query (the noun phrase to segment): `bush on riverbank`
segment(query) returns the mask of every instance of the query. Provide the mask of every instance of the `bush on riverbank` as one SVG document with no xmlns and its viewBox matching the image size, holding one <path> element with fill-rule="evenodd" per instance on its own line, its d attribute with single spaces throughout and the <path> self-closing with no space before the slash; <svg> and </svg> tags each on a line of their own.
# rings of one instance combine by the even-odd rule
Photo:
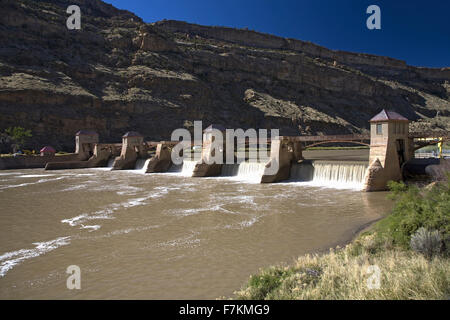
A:
<svg viewBox="0 0 450 320">
<path fill-rule="evenodd" d="M 411 236 L 422 227 L 430 231 L 439 231 L 442 241 L 442 249 L 445 250 L 449 241 L 450 235 L 450 180 L 442 184 L 437 184 L 429 188 L 422 190 L 415 186 L 407 186 L 402 183 L 390 182 L 391 196 L 396 202 L 391 214 L 376 225 L 376 229 L 378 236 L 378 241 L 402 247 L 404 249 L 410 249 Z"/>
<path fill-rule="evenodd" d="M 431 232 L 438 231 L 442 239 L 448 239 L 449 232 L 450 198 L 450 184 L 439 185 L 423 190 L 401 184 L 391 183 L 392 196 L 397 200 L 391 215 L 379 222 L 372 231 L 364 233 L 344 248 L 330 251 L 330 253 L 322 255 L 308 255 L 300 257 L 293 266 L 279 266 L 261 270 L 260 273 L 251 277 L 246 287 L 236 293 L 237 299 L 450 299 L 450 260 L 445 252 L 430 257 L 410 249 L 411 236 L 417 234 L 417 230 L 423 228 Z M 380 289 L 370 289 L 368 282 L 378 270 L 380 271 Z"/>
</svg>

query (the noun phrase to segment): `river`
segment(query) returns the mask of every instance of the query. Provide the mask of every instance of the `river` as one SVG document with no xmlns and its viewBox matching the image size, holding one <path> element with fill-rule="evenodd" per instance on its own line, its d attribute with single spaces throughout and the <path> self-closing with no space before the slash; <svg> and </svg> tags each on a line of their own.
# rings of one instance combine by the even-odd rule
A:
<svg viewBox="0 0 450 320">
<path fill-rule="evenodd" d="M 361 227 L 385 215 L 392 206 L 385 193 L 366 193 L 356 190 L 353 184 L 334 186 L 334 182 L 308 183 L 294 181 L 274 184 L 259 184 L 252 180 L 250 172 L 243 172 L 241 176 L 210 178 L 190 178 L 184 171 L 161 174 L 143 174 L 141 170 L 109 171 L 105 168 L 75 170 L 47 171 L 41 169 L 0 171 L 0 299 L 213 299 L 234 294 L 259 268 L 281 263 L 291 263 L 295 257 L 306 253 L 321 252 L 350 240 Z M 80 266 L 81 273 L 81 290 L 68 290 L 66 268 L 72 265 Z"/>
</svg>

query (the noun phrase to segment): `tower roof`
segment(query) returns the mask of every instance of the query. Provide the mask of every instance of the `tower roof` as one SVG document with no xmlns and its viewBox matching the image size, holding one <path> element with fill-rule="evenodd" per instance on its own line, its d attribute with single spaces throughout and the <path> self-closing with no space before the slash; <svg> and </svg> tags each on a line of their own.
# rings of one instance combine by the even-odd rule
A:
<svg viewBox="0 0 450 320">
<path fill-rule="evenodd" d="M 56 153 L 56 151 L 53 147 L 49 146 L 47 146 L 43 147 L 40 151 L 41 153 L 43 152 L 52 153 Z"/>
<path fill-rule="evenodd" d="M 82 135 L 98 135 L 98 133 L 94 131 L 90 130 L 81 130 L 76 133 L 77 136 Z"/>
<path fill-rule="evenodd" d="M 389 121 L 409 121 L 408 119 L 394 111 L 388 110 L 383 109 L 382 111 L 371 119 L 370 122 Z"/>
<path fill-rule="evenodd" d="M 144 137 L 141 134 L 135 131 L 130 131 L 126 133 L 122 136 L 125 137 Z"/>
</svg>

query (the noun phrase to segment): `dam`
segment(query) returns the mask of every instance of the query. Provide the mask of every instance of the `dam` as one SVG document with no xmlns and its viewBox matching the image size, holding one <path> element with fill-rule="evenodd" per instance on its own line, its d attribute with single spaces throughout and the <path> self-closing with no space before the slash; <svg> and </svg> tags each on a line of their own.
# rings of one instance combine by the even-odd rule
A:
<svg viewBox="0 0 450 320">
<path fill-rule="evenodd" d="M 366 161 L 305 160 L 300 164 L 292 164 L 289 178 L 281 182 L 289 183 L 293 182 L 297 183 L 302 182 L 306 185 L 361 190 L 364 184 L 365 175 L 368 165 Z M 215 178 L 227 178 L 231 180 L 252 183 L 260 183 L 262 176 L 264 175 L 265 163 L 261 162 L 243 162 L 239 164 L 224 164 L 221 169 L 220 175 Z M 177 173 L 181 176 L 187 177 L 191 177 L 194 171 L 197 161 L 189 160 L 185 160 L 182 165 L 172 167 L 169 173 Z M 364 157 L 366 152 L 362 152 L 358 150 L 356 153 Z M 331 159 L 335 153 L 332 151 L 327 153 Z M 310 153 L 306 152 L 308 158 Z M 135 168 L 139 170 L 140 166 Z"/>
<path fill-rule="evenodd" d="M 438 133 L 409 133 L 408 120 L 396 112 L 383 110 L 370 120 L 370 134 L 337 135 L 325 136 L 279 136 L 255 141 L 245 140 L 246 156 L 233 164 L 225 163 L 228 154 L 233 154 L 236 161 L 238 144 L 222 142 L 219 146 L 214 141 L 215 137 L 213 133 L 225 134 L 225 127 L 212 125 L 203 131 L 202 142 L 187 141 L 144 141 L 144 137 L 137 132 L 130 131 L 123 136 L 122 143 L 109 144 L 99 143 L 99 136 L 95 131 L 81 130 L 76 135 L 76 149 L 74 154 L 55 156 L 52 148 L 43 149 L 48 150 L 39 157 L 27 156 L 0 159 L 0 169 L 12 169 L 45 167 L 47 171 L 56 170 L 106 167 L 112 170 L 123 170 L 138 169 L 145 173 L 181 172 L 184 176 L 199 177 L 217 177 L 224 176 L 238 178 L 248 181 L 263 183 L 283 182 L 287 181 L 308 182 L 318 185 L 356 188 L 365 191 L 377 191 L 386 190 L 388 180 L 400 181 L 403 177 L 403 167 L 414 159 L 414 151 L 426 144 L 441 143 L 449 138 L 449 134 L 445 132 L 439 133 L 439 140 L 427 138 Z M 308 148 L 331 143 L 350 143 L 369 147 L 367 156 L 354 159 L 350 151 L 336 158 L 330 156 L 326 159 L 314 158 L 304 159 L 303 154 Z M 183 164 L 173 164 L 172 159 L 172 150 L 180 146 L 183 154 Z M 250 146 L 258 146 L 264 152 L 250 159 L 248 150 Z M 276 165 L 276 171 L 272 172 L 272 165 Z M 201 151 L 194 151 L 194 147 L 199 147 Z M 445 168 L 449 165 L 442 159 Z"/>
</svg>

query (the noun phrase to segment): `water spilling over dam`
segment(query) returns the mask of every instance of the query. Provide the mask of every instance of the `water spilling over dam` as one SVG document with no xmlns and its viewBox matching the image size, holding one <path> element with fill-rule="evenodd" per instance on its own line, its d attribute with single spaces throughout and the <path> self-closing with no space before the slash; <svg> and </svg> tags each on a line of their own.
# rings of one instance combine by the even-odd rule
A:
<svg viewBox="0 0 450 320">
<path fill-rule="evenodd" d="M 197 161 L 193 160 L 185 159 L 181 165 L 173 165 L 169 170 L 169 172 L 173 173 L 177 173 L 181 175 L 181 176 L 190 177 L 191 177 L 195 167 Z"/>
<path fill-rule="evenodd" d="M 290 177 L 285 183 L 302 182 L 312 186 L 361 190 L 364 186 L 364 181 L 366 172 L 368 165 L 367 161 L 335 161 L 313 160 L 291 165 Z M 263 174 L 266 163 L 254 161 L 246 161 L 239 164 L 226 164 L 222 166 L 220 177 L 227 177 L 238 181 L 259 183 Z M 173 173 L 177 173 L 182 176 L 191 177 L 197 161 L 191 160 L 184 160 L 182 165 L 174 166 L 169 171 Z M 137 169 L 141 168 L 141 162 Z"/>
<path fill-rule="evenodd" d="M 367 162 L 335 161 L 312 161 L 299 164 L 295 164 L 291 169 L 290 181 L 307 183 L 313 186 L 320 186 L 332 188 L 345 188 L 361 190 L 364 186 L 365 177 L 368 164 Z"/>
<path fill-rule="evenodd" d="M 223 165 L 221 175 L 223 177 L 232 177 L 238 180 L 249 182 L 254 182 L 259 183 L 263 174 L 265 166 L 265 163 L 253 161 L 253 162 L 246 161 L 239 164 Z"/>
</svg>

